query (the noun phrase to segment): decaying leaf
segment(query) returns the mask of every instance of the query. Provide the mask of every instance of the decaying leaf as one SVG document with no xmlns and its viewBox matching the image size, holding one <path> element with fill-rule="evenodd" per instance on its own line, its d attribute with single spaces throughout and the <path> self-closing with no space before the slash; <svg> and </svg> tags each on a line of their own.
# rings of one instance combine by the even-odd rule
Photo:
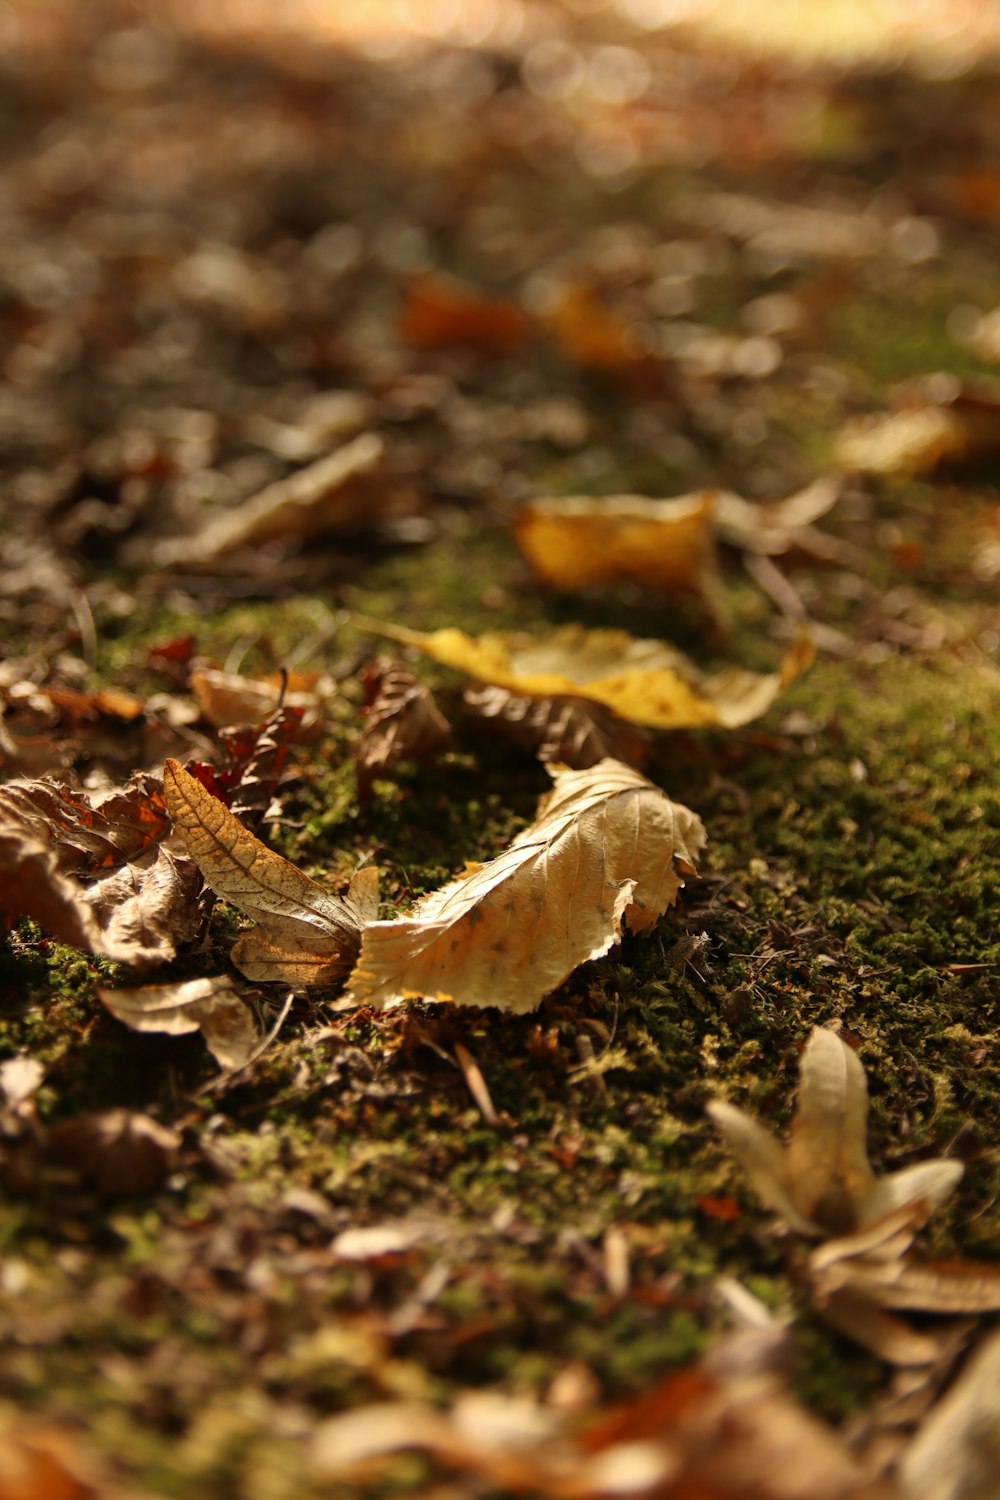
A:
<svg viewBox="0 0 1000 1500">
<path fill-rule="evenodd" d="M 181 1035 L 200 1030 L 207 1046 L 221 1067 L 231 1069 L 242 1067 L 260 1041 L 260 1034 L 253 1012 L 225 976 L 157 986 L 116 990 L 99 987 L 97 992 L 108 1011 L 135 1031 Z"/>
<path fill-rule="evenodd" d="M 369 795 L 372 780 L 386 773 L 407 759 L 430 760 L 445 752 L 451 745 L 451 727 L 438 708 L 430 691 L 406 667 L 381 657 L 364 674 L 364 683 L 370 698 L 365 725 L 356 753 L 359 798 L 363 803 Z"/>
<path fill-rule="evenodd" d="M 165 841 L 169 827 L 161 782 L 153 776 L 138 773 L 127 786 L 92 796 L 47 779 L 12 782 L 0 790 L 0 911 L 8 924 L 22 916 L 33 917 L 58 939 L 89 952 L 137 965 L 166 961 L 175 955 L 178 944 L 194 938 L 200 919 L 195 903 L 198 889 L 197 871 L 182 850 L 169 847 Z"/>
<path fill-rule="evenodd" d="M 644 342 L 642 332 L 628 316 L 604 302 L 592 286 L 579 282 L 562 287 L 541 312 L 541 322 L 565 355 L 583 368 L 623 380 L 637 394 L 648 396 L 663 394 L 669 384 L 663 360 Z"/>
<path fill-rule="evenodd" d="M 996 453 L 1000 447 L 1000 390 L 986 385 L 964 384 L 951 374 L 939 374 L 898 393 L 899 410 L 854 420 L 845 426 L 834 446 L 834 460 L 843 470 L 904 477 L 929 472 L 942 463 L 963 463 Z"/>
<path fill-rule="evenodd" d="M 193 668 L 190 675 L 190 687 L 204 718 L 216 728 L 235 725 L 258 725 L 275 713 L 281 705 L 301 712 L 300 738 L 313 739 L 322 729 L 328 703 L 337 691 L 332 678 L 316 672 L 274 673 L 262 678 L 250 678 L 204 665 Z"/>
<path fill-rule="evenodd" d="M 620 718 L 601 704 L 577 697 L 559 696 L 533 698 L 515 694 L 505 688 L 487 685 L 465 689 L 463 700 L 475 713 L 505 733 L 544 762 L 556 762 L 574 769 L 587 769 L 606 757 L 639 767 L 644 763 L 648 752 L 649 736 L 641 729 Z"/>
<path fill-rule="evenodd" d="M 236 943 L 231 954 L 232 961 L 249 979 L 260 982 L 281 982 L 295 986 L 332 983 L 347 973 L 359 949 L 361 927 L 377 906 L 377 873 L 370 866 L 358 871 L 345 898 L 334 896 L 252 835 L 225 806 L 173 760 L 165 762 L 164 783 L 167 806 L 178 833 L 211 889 L 259 923 Z"/>
<path fill-rule="evenodd" d="M 122 1109 L 115 1109 L 98 1114 L 84 1115 L 55 1124 L 49 1132 L 49 1145 L 60 1158 L 75 1167 L 106 1196 L 120 1196 L 150 1192 L 160 1184 L 172 1166 L 180 1145 L 180 1135 L 146 1115 Z"/>
<path fill-rule="evenodd" d="M 24 1408 L 5 1403 L 0 1408 L 0 1495 L 6 1500 L 130 1500 L 127 1492 L 115 1483 L 102 1458 L 91 1449 L 75 1425 L 27 1413 Z"/>
<path fill-rule="evenodd" d="M 783 1387 L 781 1380 L 744 1346 L 748 1335 L 727 1341 L 699 1366 L 671 1374 L 645 1395 L 606 1412 L 594 1412 L 581 1428 L 579 1418 L 528 1398 L 487 1391 L 462 1392 L 447 1410 L 417 1401 L 384 1402 L 327 1419 L 316 1431 L 311 1452 L 311 1473 L 322 1482 L 342 1486 L 390 1472 L 396 1455 L 407 1450 L 426 1453 L 445 1467 L 478 1477 L 492 1490 L 564 1500 L 605 1500 L 630 1495 L 640 1500 L 828 1500 L 894 1500 L 895 1488 L 867 1476 L 840 1436 L 801 1407 Z"/>
<path fill-rule="evenodd" d="M 404 341 L 419 348 L 466 347 L 485 354 L 502 356 L 516 352 L 531 334 L 527 316 L 516 303 L 487 295 L 470 285 L 440 274 L 422 273 L 408 283 L 400 319 L 400 334 Z"/>
<path fill-rule="evenodd" d="M 285 538 L 299 541 L 334 532 L 349 532 L 369 522 L 374 504 L 373 480 L 385 455 L 382 439 L 368 432 L 307 467 L 271 485 L 225 513 L 210 520 L 193 536 L 162 541 L 155 550 L 156 562 L 162 566 L 202 567 L 237 549 L 257 546 Z"/>
<path fill-rule="evenodd" d="M 997 1489 L 997 1476 L 1000 1471 L 1000 1332 L 995 1331 L 975 1353 L 945 1397 L 934 1407 L 903 1454 L 898 1469 L 902 1489 L 908 1500 L 993 1500 Z"/>
<path fill-rule="evenodd" d="M 801 1057 L 798 1101 L 788 1148 L 744 1111 L 720 1100 L 707 1105 L 708 1112 L 741 1162 L 759 1196 L 801 1234 L 829 1237 L 872 1224 L 896 1209 L 923 1199 L 935 1207 L 953 1190 L 964 1170 L 961 1162 L 938 1160 L 923 1162 L 877 1180 L 868 1161 L 866 1147 L 868 1096 L 864 1070 L 857 1056 L 833 1030 L 815 1027 Z"/>
<path fill-rule="evenodd" d="M 605 955 L 620 936 L 623 917 L 631 932 L 646 932 L 675 898 L 706 839 L 700 819 L 629 767 L 606 759 L 588 771 L 553 770 L 554 788 L 534 821 L 495 860 L 477 866 L 419 902 L 409 916 L 392 922 L 372 922 L 363 929 L 359 958 L 349 981 L 349 1003 L 384 1008 L 414 997 L 521 1012 L 531 1011 L 581 963 Z"/>
<path fill-rule="evenodd" d="M 570 497 L 537 499 L 522 506 L 515 525 L 515 538 L 523 554 L 544 581 L 560 589 L 573 589 L 595 583 L 630 578 L 672 591 L 703 593 L 715 558 L 711 523 L 716 494 L 708 490 L 688 496 L 661 500 L 629 495 L 601 498 Z"/>
<path fill-rule="evenodd" d="M 453 627 L 425 633 L 358 618 L 359 624 L 424 651 L 436 660 L 482 681 L 531 697 L 569 696 L 598 702 L 630 722 L 661 729 L 696 727 L 738 728 L 762 715 L 813 660 L 814 648 L 808 637 L 800 636 L 789 649 L 778 672 L 763 675 L 731 667 L 710 677 L 701 673 L 689 659 L 667 642 L 636 638 L 616 629 L 588 630 L 576 623 L 557 628 L 542 636 L 505 632 L 488 633 L 474 638 Z"/>
</svg>

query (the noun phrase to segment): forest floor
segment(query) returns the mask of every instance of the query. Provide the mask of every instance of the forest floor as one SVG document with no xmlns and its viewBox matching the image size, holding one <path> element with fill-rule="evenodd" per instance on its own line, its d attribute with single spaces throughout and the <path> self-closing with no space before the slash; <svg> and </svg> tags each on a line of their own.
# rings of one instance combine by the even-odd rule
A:
<svg viewBox="0 0 1000 1500">
<path fill-rule="evenodd" d="M 697 875 L 654 930 L 579 968 L 531 1015 L 413 1003 L 385 1013 L 337 1010 L 337 987 L 298 995 L 269 1048 L 241 1074 L 222 1074 L 200 1037 L 139 1034 L 108 1014 L 96 988 L 226 974 L 238 913 L 222 904 L 172 962 L 142 972 L 61 944 L 30 917 L 14 925 L 0 955 L 0 1059 L 33 1058 L 42 1071 L 23 1102 L 5 1074 L 0 1433 L 41 1497 L 49 1464 L 69 1495 L 254 1496 L 507 1493 L 468 1463 L 403 1454 L 367 1477 L 331 1478 L 311 1439 L 322 1420 L 382 1400 L 449 1404 L 475 1388 L 581 1414 L 620 1411 L 719 1343 L 734 1316 L 719 1279 L 736 1279 L 786 1331 L 791 1389 L 823 1421 L 856 1435 L 891 1383 L 890 1366 L 825 1323 L 803 1280 L 805 1245 L 757 1200 L 704 1111 L 722 1097 L 785 1129 L 810 1028 L 836 1024 L 865 1064 L 871 1096 L 869 1147 L 878 1171 L 941 1155 L 965 1162 L 963 1182 L 921 1233 L 922 1254 L 996 1263 L 1000 1177 L 998 758 L 1000 754 L 1000 442 L 970 444 L 960 464 L 841 475 L 838 503 L 772 557 L 723 538 L 709 596 L 627 581 L 560 594 L 538 582 L 512 536 L 518 507 L 537 496 L 679 495 L 710 486 L 773 502 L 834 471 L 843 424 L 889 407 L 896 383 L 949 372 L 918 401 L 944 412 L 960 381 L 990 382 L 990 311 L 1000 305 L 1000 88 L 988 64 L 951 72 L 765 60 L 677 34 L 542 6 L 475 44 L 346 51 L 313 38 L 211 35 L 99 6 L 25 32 L 0 67 L 4 500 L 4 778 L 64 775 L 91 791 L 219 749 L 213 726 L 188 703 L 191 663 L 247 674 L 324 671 L 337 682 L 319 738 L 294 747 L 264 839 L 300 867 L 341 891 L 362 856 L 376 859 L 388 917 L 527 827 L 550 780 L 543 765 L 462 710 L 457 673 L 403 653 L 455 724 L 451 753 L 391 771 L 359 806 L 354 759 L 363 724 L 361 670 L 377 648 L 357 614 L 420 630 L 544 630 L 573 621 L 673 642 L 704 667 L 773 671 L 804 621 L 818 657 L 758 723 L 654 734 L 644 774 L 703 819 L 709 837 Z M 184 545 L 203 523 L 363 431 L 384 440 L 383 476 L 347 536 L 288 535 L 213 560 Z M 165 1176 L 136 1194 L 109 1163 L 55 1150 L 69 1123 L 114 1108 L 143 1113 L 177 1135 Z M 426 332 L 413 310 L 448 274 L 496 301 Z M 268 1028 L 287 993 L 237 981 Z"/>
</svg>

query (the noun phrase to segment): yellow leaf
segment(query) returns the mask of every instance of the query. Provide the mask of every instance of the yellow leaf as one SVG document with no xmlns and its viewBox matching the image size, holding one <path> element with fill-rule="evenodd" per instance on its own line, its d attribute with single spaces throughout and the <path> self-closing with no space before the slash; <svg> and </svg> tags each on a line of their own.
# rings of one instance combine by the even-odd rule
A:
<svg viewBox="0 0 1000 1500">
<path fill-rule="evenodd" d="M 554 770 L 554 790 L 543 803 L 537 820 L 494 860 L 474 867 L 441 889 L 424 897 L 407 918 L 365 926 L 357 964 L 349 980 L 348 1003 L 383 1008 L 417 997 L 524 1013 L 533 1009 L 581 963 L 604 955 L 620 936 L 623 917 L 632 932 L 646 932 L 674 900 L 706 839 L 704 829 L 696 814 L 675 803 L 639 773 L 608 758 L 587 771 Z"/>
<path fill-rule="evenodd" d="M 356 956 L 365 908 L 370 909 L 372 870 L 361 872 L 355 878 L 365 893 L 365 905 L 353 900 L 353 883 L 346 899 L 337 898 L 251 834 L 225 806 L 172 759 L 164 766 L 164 792 L 175 828 L 212 890 L 258 922 L 258 926 L 238 940 L 231 953 L 232 962 L 249 978 L 261 982 L 281 982 L 295 986 L 326 984 L 342 978 Z"/>
<path fill-rule="evenodd" d="M 701 593 L 714 558 L 711 522 L 715 498 L 712 490 L 674 499 L 650 499 L 630 494 L 603 499 L 577 497 L 537 499 L 523 506 L 515 524 L 515 537 L 521 550 L 542 580 L 558 588 L 571 589 L 601 582 L 632 578 L 669 589 Z"/>
<path fill-rule="evenodd" d="M 694 727 L 737 728 L 764 714 L 784 689 L 810 665 L 814 655 L 813 642 L 803 635 L 788 650 L 778 672 L 763 675 L 732 667 L 709 677 L 701 673 L 689 659 L 667 642 L 633 637 L 616 629 L 589 630 L 572 623 L 539 636 L 506 632 L 489 633 L 474 638 L 453 627 L 426 633 L 382 624 L 356 616 L 358 624 L 419 648 L 436 660 L 470 676 L 530 696 L 569 695 L 601 703 L 630 722 L 660 729 Z"/>
</svg>

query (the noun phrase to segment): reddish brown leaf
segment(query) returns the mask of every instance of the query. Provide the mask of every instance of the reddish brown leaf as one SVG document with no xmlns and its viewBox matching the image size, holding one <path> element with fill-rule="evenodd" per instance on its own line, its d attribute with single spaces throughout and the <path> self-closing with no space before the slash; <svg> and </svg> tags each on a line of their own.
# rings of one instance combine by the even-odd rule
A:
<svg viewBox="0 0 1000 1500">
<path fill-rule="evenodd" d="M 424 273 L 412 279 L 407 287 L 400 317 L 400 335 L 404 341 L 420 348 L 466 347 L 491 355 L 508 355 L 520 349 L 529 336 L 530 328 L 526 315 L 515 303 L 487 295 L 453 278 L 435 274 Z"/>
<path fill-rule="evenodd" d="M 406 759 L 430 760 L 445 752 L 451 746 L 451 727 L 438 708 L 430 691 L 404 666 L 380 657 L 365 674 L 364 681 L 370 700 L 364 729 L 356 754 L 358 793 L 360 802 L 368 801 L 372 780 L 386 774 Z"/>
</svg>

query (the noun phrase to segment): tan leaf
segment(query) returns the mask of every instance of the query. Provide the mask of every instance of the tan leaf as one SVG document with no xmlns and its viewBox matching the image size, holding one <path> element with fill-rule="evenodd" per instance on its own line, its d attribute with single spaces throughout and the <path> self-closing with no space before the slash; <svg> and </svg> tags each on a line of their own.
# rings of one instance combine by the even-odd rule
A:
<svg viewBox="0 0 1000 1500">
<path fill-rule="evenodd" d="M 946 1396 L 934 1407 L 903 1454 L 899 1466 L 899 1477 L 907 1500 L 992 1500 L 996 1494 L 1000 1440 L 1000 1332 L 994 1332 L 978 1349 Z"/>
<path fill-rule="evenodd" d="M 713 491 L 704 491 L 683 498 L 660 500 L 628 495 L 605 498 L 566 497 L 537 499 L 522 506 L 515 525 L 515 538 L 523 554 L 544 581 L 560 589 L 572 589 L 595 583 L 631 578 L 670 590 L 702 592 L 715 557 L 711 524 L 715 498 Z"/>
<path fill-rule="evenodd" d="M 505 688 L 487 685 L 465 689 L 463 700 L 475 713 L 496 726 L 544 762 L 556 762 L 577 769 L 585 769 L 605 758 L 613 758 L 632 765 L 643 765 L 648 751 L 649 737 L 638 727 L 620 718 L 600 704 L 578 697 L 556 696 L 533 698 L 515 694 Z"/>
<path fill-rule="evenodd" d="M 277 672 L 262 678 L 251 678 L 203 665 L 192 669 L 189 680 L 191 690 L 205 719 L 216 728 L 244 724 L 259 724 L 275 713 L 280 701 L 288 708 L 302 710 L 301 738 L 312 738 L 320 731 L 325 717 L 326 707 L 336 690 L 332 679 L 315 672 L 282 674 Z"/>
<path fill-rule="evenodd" d="M 453 627 L 423 633 L 355 617 L 358 624 L 420 649 L 436 660 L 478 679 L 527 696 L 570 696 L 599 702 L 630 722 L 660 729 L 690 727 L 739 727 L 764 714 L 784 689 L 811 664 L 815 651 L 810 639 L 801 636 L 790 648 L 778 672 L 761 675 L 732 667 L 710 677 L 701 673 L 688 658 L 667 642 L 635 638 L 618 629 L 588 630 L 576 624 L 559 627 L 542 636 L 496 632 L 474 638 Z"/>
<path fill-rule="evenodd" d="M 891 1211 L 900 1211 L 919 1201 L 935 1207 L 952 1191 L 964 1171 L 961 1162 L 939 1160 L 920 1164 L 877 1181 L 868 1162 L 865 1143 L 868 1106 L 867 1087 L 861 1063 L 838 1034 L 825 1028 L 814 1028 L 801 1059 L 798 1104 L 787 1151 L 767 1129 L 741 1110 L 720 1100 L 707 1105 L 708 1112 L 747 1172 L 759 1195 L 800 1233 L 827 1237 L 878 1223 Z"/>
<path fill-rule="evenodd" d="M 350 890 L 345 900 L 334 896 L 251 834 L 226 808 L 176 762 L 168 759 L 164 769 L 164 785 L 168 808 L 176 829 L 212 891 L 257 921 L 258 926 L 240 939 L 231 952 L 232 962 L 251 980 L 298 985 L 327 984 L 343 976 L 357 955 L 362 916 Z M 361 888 L 368 891 L 371 874 L 366 874 Z"/>
<path fill-rule="evenodd" d="M 114 990 L 98 987 L 99 998 L 114 1016 L 135 1031 L 181 1035 L 200 1030 L 207 1046 L 221 1067 L 230 1070 L 244 1065 L 261 1038 L 253 1012 L 226 977 L 220 976 L 159 986 Z"/>
<path fill-rule="evenodd" d="M 174 958 L 178 944 L 194 938 L 201 920 L 195 904 L 199 885 L 196 868 L 182 851 L 168 848 L 163 841 L 170 829 L 160 780 L 140 772 L 127 786 L 92 796 L 48 780 L 10 783 L 0 790 L 0 909 L 9 922 L 21 916 L 33 917 L 58 939 L 92 953 L 140 966 Z"/>
<path fill-rule="evenodd" d="M 899 410 L 853 420 L 844 427 L 834 445 L 833 459 L 843 470 L 904 477 L 931 471 L 943 463 L 962 463 L 995 454 L 1000 448 L 1000 389 L 984 384 L 964 384 L 952 374 L 936 374 L 917 385 L 899 390 Z"/>
<path fill-rule="evenodd" d="M 385 774 L 407 759 L 429 760 L 443 753 L 451 746 L 451 727 L 437 706 L 431 693 L 409 670 L 398 663 L 380 657 L 365 674 L 366 687 L 373 695 L 356 755 L 359 796 L 363 802 L 368 795 L 372 780 Z"/>
<path fill-rule="evenodd" d="M 607 759 L 588 771 L 554 770 L 554 790 L 542 805 L 538 817 L 503 853 L 423 898 L 407 918 L 369 924 L 363 932 L 360 955 L 349 982 L 349 1002 L 383 1008 L 413 997 L 522 1012 L 530 1011 L 581 963 L 604 955 L 620 936 L 622 918 L 633 932 L 645 932 L 674 900 L 706 839 L 701 821 L 633 770 Z"/>
<path fill-rule="evenodd" d="M 238 548 L 251 547 L 286 538 L 298 541 L 337 531 L 351 531 L 368 522 L 373 506 L 372 479 L 383 460 L 384 446 L 380 437 L 368 432 L 307 467 L 271 485 L 220 516 L 211 519 L 194 535 L 159 543 L 155 559 L 160 566 L 200 567 Z"/>
</svg>

